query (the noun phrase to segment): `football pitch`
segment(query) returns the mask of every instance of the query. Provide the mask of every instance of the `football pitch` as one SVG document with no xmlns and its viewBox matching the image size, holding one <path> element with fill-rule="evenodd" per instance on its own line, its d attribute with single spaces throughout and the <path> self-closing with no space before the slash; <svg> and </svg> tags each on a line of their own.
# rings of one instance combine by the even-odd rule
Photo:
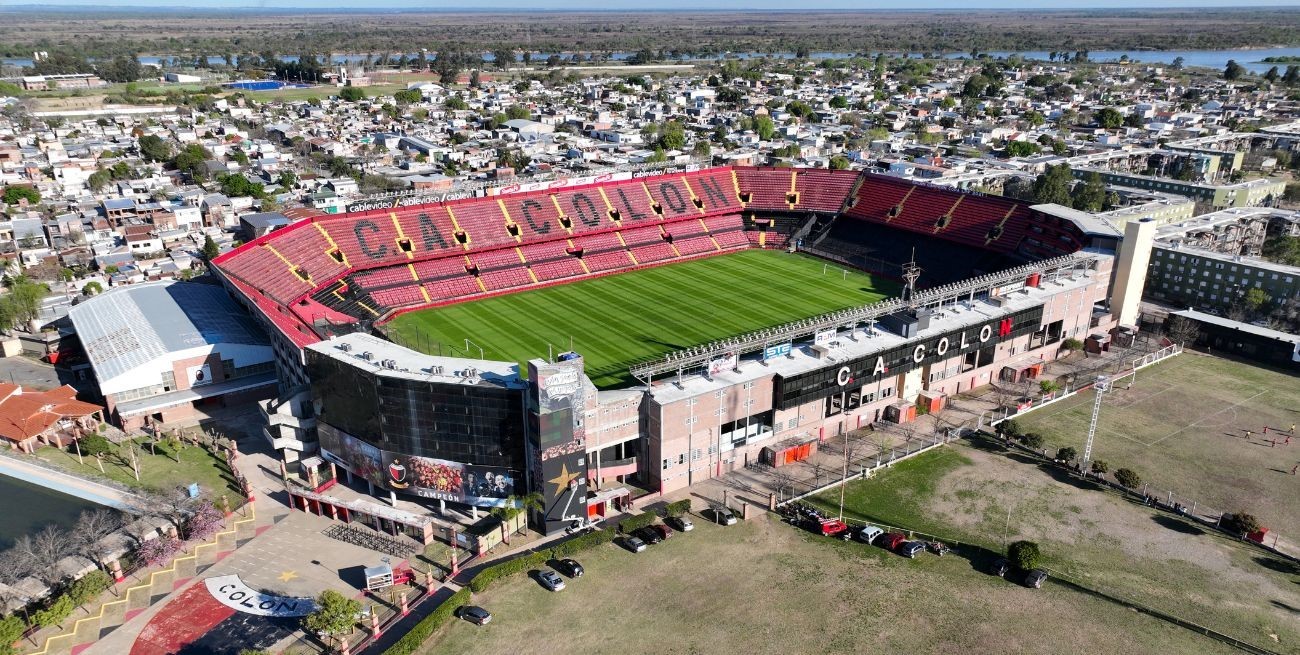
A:
<svg viewBox="0 0 1300 655">
<path fill-rule="evenodd" d="M 527 359 L 547 357 L 549 347 L 557 353 L 573 348 L 585 357 L 587 373 L 598 387 L 607 388 L 629 383 L 628 366 L 679 349 L 828 312 L 869 303 L 898 294 L 899 284 L 808 256 L 777 251 L 749 250 L 455 305 L 406 313 L 388 324 L 389 336 L 401 344 L 432 354 L 478 357 L 480 347 L 484 358 L 519 362 L 525 375 Z"/>
<path fill-rule="evenodd" d="M 1300 434 L 1288 440 L 1291 425 L 1300 423 L 1300 387 L 1295 376 L 1242 362 L 1188 352 L 1138 372 L 1131 389 L 1122 378 L 1103 399 L 1092 458 L 1106 461 L 1112 473 L 1122 466 L 1136 471 L 1149 485 L 1149 491 L 1163 500 L 1196 507 L 1197 513 L 1245 511 L 1258 517 L 1262 523 L 1290 540 L 1300 539 L 1300 506 L 1295 501 L 1300 490 L 1300 477 L 1290 473 L 1300 462 Z M 1023 431 L 1041 433 L 1050 452 L 1068 445 L 1082 453 L 1095 396 L 1089 391 L 1015 419 Z"/>
</svg>

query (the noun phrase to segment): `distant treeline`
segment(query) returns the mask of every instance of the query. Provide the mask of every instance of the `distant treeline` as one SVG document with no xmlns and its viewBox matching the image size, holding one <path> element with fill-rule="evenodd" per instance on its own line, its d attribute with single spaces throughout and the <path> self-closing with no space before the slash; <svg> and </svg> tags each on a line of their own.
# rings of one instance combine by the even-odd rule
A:
<svg viewBox="0 0 1300 655">
<path fill-rule="evenodd" d="M 726 52 L 936 52 L 1133 49 L 1218 49 L 1300 43 L 1300 11 L 1272 8 L 1232 10 L 1172 10 L 1081 12 L 980 12 L 740 13 L 643 13 L 449 14 L 429 13 L 268 15 L 263 13 L 231 14 L 164 12 L 147 18 L 128 13 L 91 14 L 3 12 L 7 29 L 0 56 L 28 58 L 34 50 L 67 51 L 98 60 L 146 54 L 229 57 L 273 51 L 284 52 L 385 53 L 451 50 L 478 52 L 526 46 L 533 52 L 631 53 L 647 49 L 697 56 L 711 56 Z"/>
</svg>

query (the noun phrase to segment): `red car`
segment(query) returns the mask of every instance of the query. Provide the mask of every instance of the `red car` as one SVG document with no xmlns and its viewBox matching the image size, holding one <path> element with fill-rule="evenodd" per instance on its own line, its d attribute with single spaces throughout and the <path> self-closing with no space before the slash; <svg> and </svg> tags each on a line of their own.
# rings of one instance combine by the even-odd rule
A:
<svg viewBox="0 0 1300 655">
<path fill-rule="evenodd" d="M 830 537 L 839 537 L 847 534 L 850 530 L 849 526 L 841 521 L 834 519 L 824 519 L 820 521 L 819 529 L 822 535 Z"/>
<path fill-rule="evenodd" d="M 896 551 L 898 547 L 907 541 L 906 534 L 895 532 L 890 532 L 878 538 L 875 543 L 879 546 L 887 550 Z"/>
</svg>

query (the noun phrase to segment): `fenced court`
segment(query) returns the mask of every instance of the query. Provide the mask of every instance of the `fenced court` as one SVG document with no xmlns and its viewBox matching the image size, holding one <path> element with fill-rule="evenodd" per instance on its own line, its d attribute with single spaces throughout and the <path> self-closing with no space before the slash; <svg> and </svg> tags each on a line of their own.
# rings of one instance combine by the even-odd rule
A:
<svg viewBox="0 0 1300 655">
<path fill-rule="evenodd" d="M 1234 361 L 1189 352 L 1136 372 L 1135 378 L 1119 377 L 1104 396 L 1093 449 L 1093 459 L 1105 461 L 1112 473 L 1123 466 L 1139 473 L 1149 494 L 1163 502 L 1176 502 L 1194 509 L 1200 515 L 1244 511 L 1255 515 L 1263 524 L 1284 535 L 1300 535 L 1299 476 L 1291 473 L 1300 461 L 1300 434 L 1291 433 L 1292 426 L 1300 421 L 1300 381 L 1295 376 Z M 1016 419 L 1023 432 L 1041 433 L 1048 451 L 1070 445 L 1082 453 L 1096 392 L 1090 389 Z"/>
</svg>

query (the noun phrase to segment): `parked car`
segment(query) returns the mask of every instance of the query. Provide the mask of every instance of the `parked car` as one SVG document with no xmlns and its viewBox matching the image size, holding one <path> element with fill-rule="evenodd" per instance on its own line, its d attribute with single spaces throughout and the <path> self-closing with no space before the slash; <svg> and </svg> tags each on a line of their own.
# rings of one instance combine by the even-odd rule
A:
<svg viewBox="0 0 1300 655">
<path fill-rule="evenodd" d="M 849 526 L 841 521 L 836 519 L 823 519 L 818 522 L 817 529 L 823 536 L 834 537 L 848 536 L 850 530 Z"/>
<path fill-rule="evenodd" d="M 563 590 L 565 588 L 565 584 L 561 576 L 553 570 L 543 569 L 537 573 L 537 579 L 541 585 L 549 591 L 556 592 Z"/>
<path fill-rule="evenodd" d="M 672 517 L 666 520 L 668 523 L 673 526 L 679 531 L 686 532 L 693 530 L 693 524 L 690 519 L 683 515 L 684 516 Z"/>
<path fill-rule="evenodd" d="M 1024 577 L 1023 583 L 1026 587 L 1035 588 L 1041 588 L 1043 582 L 1047 579 L 1048 575 L 1043 569 L 1034 569 L 1027 572 Z"/>
<path fill-rule="evenodd" d="M 1012 568 L 1009 560 L 1005 558 L 998 558 L 993 564 L 990 570 L 991 573 L 999 577 L 1004 577 Z"/>
<path fill-rule="evenodd" d="M 876 541 L 876 545 L 887 550 L 896 551 L 899 546 L 906 541 L 906 535 L 895 532 L 890 532 L 879 537 Z"/>
<path fill-rule="evenodd" d="M 715 522 L 721 525 L 733 525 L 737 523 L 737 519 L 734 513 L 728 508 L 723 507 L 719 508 L 713 508 L 712 511 Z"/>
<path fill-rule="evenodd" d="M 649 527 L 660 535 L 665 540 L 671 537 L 675 533 L 667 524 L 656 524 Z"/>
<path fill-rule="evenodd" d="M 634 553 L 639 553 L 644 551 L 647 547 L 643 541 L 635 536 L 624 536 L 622 543 L 623 547 Z"/>
<path fill-rule="evenodd" d="M 477 606 L 463 606 L 458 609 L 456 613 L 458 617 L 477 625 L 486 625 L 491 621 L 492 615 L 484 608 Z"/>
<path fill-rule="evenodd" d="M 918 541 L 905 541 L 897 547 L 896 551 L 899 554 L 909 558 L 914 558 L 926 549 L 925 543 Z"/>
<path fill-rule="evenodd" d="M 864 526 L 856 533 L 856 537 L 861 541 L 870 545 L 877 538 L 884 534 L 884 530 L 880 527 L 868 524 Z"/>
<path fill-rule="evenodd" d="M 638 538 L 647 544 L 654 545 L 663 541 L 663 536 L 651 526 L 645 526 L 632 532 L 632 535 Z"/>
<path fill-rule="evenodd" d="M 559 560 L 554 564 L 554 568 L 558 571 L 571 578 L 576 578 L 580 577 L 585 573 L 583 568 L 576 560 L 569 558 Z"/>
</svg>

